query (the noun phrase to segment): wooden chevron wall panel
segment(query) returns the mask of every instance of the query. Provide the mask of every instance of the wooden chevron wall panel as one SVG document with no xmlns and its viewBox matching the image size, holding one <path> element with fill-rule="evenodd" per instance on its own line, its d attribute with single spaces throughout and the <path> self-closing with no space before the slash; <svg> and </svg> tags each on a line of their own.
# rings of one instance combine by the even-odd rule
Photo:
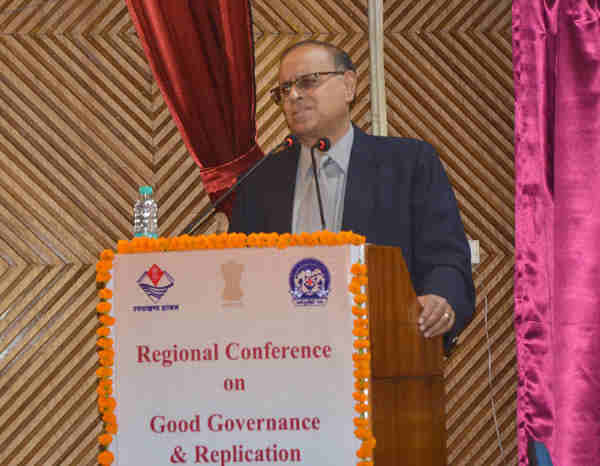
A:
<svg viewBox="0 0 600 466">
<path fill-rule="evenodd" d="M 94 465 L 99 427 L 95 402 L 95 262 L 99 251 L 130 235 L 131 209 L 138 185 L 151 184 L 157 187 L 161 235 L 177 235 L 208 202 L 195 164 L 189 156 L 153 78 L 123 0 L 0 0 L 0 295 L 0 465 Z M 386 90 L 390 134 L 425 139 L 437 148 L 455 189 L 468 235 L 481 241 L 481 263 L 474 270 L 478 295 L 476 316 L 446 367 L 448 462 L 452 465 L 491 465 L 516 464 L 515 390 L 517 381 L 512 318 L 513 229 L 513 104 L 509 0 L 384 0 Z M 358 96 L 352 112 L 355 123 L 370 131 L 368 0 L 253 0 L 257 90 L 257 121 L 259 144 L 268 151 L 288 132 L 280 110 L 270 102 L 268 90 L 276 84 L 278 56 L 288 45 L 309 37 L 333 42 L 348 51 L 359 69 Z M 221 218 L 210 224 L 209 231 L 226 229 L 226 221 Z"/>
</svg>

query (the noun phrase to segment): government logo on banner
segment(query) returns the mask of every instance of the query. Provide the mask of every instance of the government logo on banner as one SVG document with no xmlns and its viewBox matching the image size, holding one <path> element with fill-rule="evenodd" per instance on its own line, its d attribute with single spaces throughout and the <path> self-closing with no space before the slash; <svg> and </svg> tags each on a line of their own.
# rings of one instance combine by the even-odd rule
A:
<svg viewBox="0 0 600 466">
<path fill-rule="evenodd" d="M 161 269 L 158 265 L 155 264 L 143 273 L 137 281 L 137 283 L 146 295 L 153 303 L 157 303 L 167 292 L 174 284 L 175 282 L 172 276 L 165 270 Z"/>
<path fill-rule="evenodd" d="M 293 302 L 298 306 L 304 307 L 309 306 L 324 306 L 327 302 L 330 291 L 330 274 L 326 266 L 320 261 L 314 258 L 308 258 L 302 260 L 295 264 L 290 273 L 289 279 L 290 291 Z"/>
</svg>

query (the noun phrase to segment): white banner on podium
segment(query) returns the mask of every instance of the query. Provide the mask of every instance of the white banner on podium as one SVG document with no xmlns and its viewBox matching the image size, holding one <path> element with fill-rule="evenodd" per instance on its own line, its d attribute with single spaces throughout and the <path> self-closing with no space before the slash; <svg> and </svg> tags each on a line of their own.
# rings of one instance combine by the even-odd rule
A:
<svg viewBox="0 0 600 466">
<path fill-rule="evenodd" d="M 352 342 L 352 296 L 348 289 L 351 264 L 363 249 L 352 246 L 291 247 L 284 250 L 252 248 L 116 255 L 113 272 L 115 331 L 115 393 L 119 431 L 112 446 L 117 466 L 141 465 L 204 464 L 220 465 L 290 463 L 318 466 L 354 464 L 360 442 L 354 435 Z"/>
</svg>

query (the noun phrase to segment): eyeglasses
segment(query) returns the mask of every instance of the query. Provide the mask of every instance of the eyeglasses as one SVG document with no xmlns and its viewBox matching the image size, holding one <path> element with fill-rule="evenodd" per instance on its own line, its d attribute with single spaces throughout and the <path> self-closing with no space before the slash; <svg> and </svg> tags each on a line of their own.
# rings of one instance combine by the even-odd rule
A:
<svg viewBox="0 0 600 466">
<path fill-rule="evenodd" d="M 341 71 L 318 72 L 301 75 L 294 80 L 285 82 L 275 88 L 270 90 L 271 96 L 274 102 L 278 105 L 282 103 L 284 97 L 289 97 L 291 90 L 294 85 L 298 91 L 309 91 L 318 87 L 321 83 L 321 76 L 330 75 L 343 75 L 346 71 Z"/>
</svg>

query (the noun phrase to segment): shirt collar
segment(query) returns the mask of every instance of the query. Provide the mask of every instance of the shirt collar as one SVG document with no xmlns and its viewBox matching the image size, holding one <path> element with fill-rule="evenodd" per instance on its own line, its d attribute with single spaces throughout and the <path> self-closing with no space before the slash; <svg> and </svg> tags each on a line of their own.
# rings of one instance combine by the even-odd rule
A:
<svg viewBox="0 0 600 466">
<path fill-rule="evenodd" d="M 345 175 L 347 173 L 354 136 L 354 129 L 351 123 L 349 129 L 342 138 L 335 143 L 326 154 L 335 162 Z M 311 161 L 310 148 L 302 144 L 301 148 L 299 166 L 300 172 L 306 176 L 310 174 L 311 166 Z M 320 163 L 319 167 L 322 167 L 327 157 L 320 157 L 316 159 L 321 162 Z M 315 154 L 321 154 L 320 150 L 315 150 Z"/>
</svg>

